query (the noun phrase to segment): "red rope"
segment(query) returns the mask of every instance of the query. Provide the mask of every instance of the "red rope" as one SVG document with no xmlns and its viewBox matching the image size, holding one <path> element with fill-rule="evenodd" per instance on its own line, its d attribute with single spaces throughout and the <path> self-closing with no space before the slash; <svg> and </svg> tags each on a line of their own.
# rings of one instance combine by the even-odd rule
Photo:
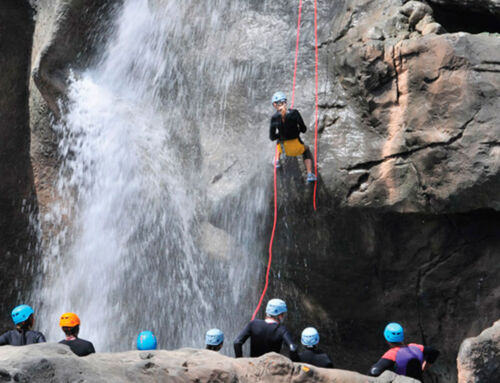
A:
<svg viewBox="0 0 500 383">
<path fill-rule="evenodd" d="M 279 156 L 278 145 L 276 145 L 274 163 L 274 216 L 273 227 L 269 244 L 269 254 L 265 281 L 265 285 L 261 295 L 257 306 L 252 316 L 252 320 L 254 320 L 261 306 L 267 290 L 269 282 L 269 276 L 271 267 L 272 259 L 272 250 L 277 222 L 277 174 L 276 167 Z M 300 36 L 300 28 L 302 8 L 302 0 L 299 1 L 298 15 L 297 32 L 295 56 L 294 65 L 294 70 L 292 90 L 292 94 L 291 107 L 293 107 L 294 103 L 296 80 L 298 56 Z"/>
<path fill-rule="evenodd" d="M 319 102 L 318 91 L 318 51 L 317 18 L 317 0 L 314 0 L 314 16 L 315 38 L 315 143 L 314 150 L 315 148 L 314 164 L 314 168 L 316 180 L 318 176 L 317 165 L 317 151 L 318 147 L 317 143 L 318 139 L 318 106 Z M 316 203 L 317 183 L 317 179 L 314 184 L 313 201 L 313 205 L 315 212 L 317 208 Z"/>
<path fill-rule="evenodd" d="M 272 260 L 272 249 L 277 223 L 277 170 L 276 163 L 279 159 L 279 155 L 278 146 L 276 145 L 275 155 L 274 160 L 274 220 L 269 247 L 269 256 L 268 261 L 264 288 L 257 306 L 252 316 L 252 320 L 254 320 L 261 306 L 263 300 L 267 291 Z"/>
</svg>

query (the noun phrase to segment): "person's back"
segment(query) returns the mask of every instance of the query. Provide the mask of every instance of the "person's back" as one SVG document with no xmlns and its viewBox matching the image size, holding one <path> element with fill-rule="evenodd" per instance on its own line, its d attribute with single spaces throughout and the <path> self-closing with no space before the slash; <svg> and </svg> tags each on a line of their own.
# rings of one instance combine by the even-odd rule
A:
<svg viewBox="0 0 500 383">
<path fill-rule="evenodd" d="M 301 362 L 324 368 L 333 368 L 333 364 L 327 354 L 321 350 L 317 348 L 309 348 L 299 354 L 299 358 L 300 362 Z"/>
<path fill-rule="evenodd" d="M 33 309 L 27 305 L 21 305 L 14 308 L 11 315 L 16 328 L 13 330 L 8 331 L 0 336 L 0 345 L 6 345 L 19 346 L 37 343 L 47 342 L 44 336 L 41 332 L 31 330 L 35 322 Z"/>
<path fill-rule="evenodd" d="M 19 346 L 37 343 L 42 343 L 47 341 L 44 336 L 41 332 L 30 330 L 15 329 L 8 331 L 0 336 L 0 345 L 6 345 Z"/>
<path fill-rule="evenodd" d="M 90 354 L 95 353 L 95 351 L 94 347 L 92 343 L 86 340 L 79 338 L 75 337 L 75 339 L 70 339 L 72 340 L 66 339 L 61 341 L 58 343 L 68 345 L 72 351 L 74 353 L 79 356 L 86 356 Z"/>
<path fill-rule="evenodd" d="M 295 361 L 298 359 L 297 348 L 292 339 L 291 335 L 282 323 L 284 314 L 287 310 L 285 302 L 279 299 L 273 299 L 268 302 L 266 309 L 266 320 L 257 319 L 250 321 L 234 341 L 234 349 L 236 358 L 242 357 L 242 346 L 249 337 L 251 341 L 250 352 L 250 357 L 258 357 L 269 352 L 275 352 L 280 353 L 283 342 L 288 346 L 291 360 Z"/>
</svg>

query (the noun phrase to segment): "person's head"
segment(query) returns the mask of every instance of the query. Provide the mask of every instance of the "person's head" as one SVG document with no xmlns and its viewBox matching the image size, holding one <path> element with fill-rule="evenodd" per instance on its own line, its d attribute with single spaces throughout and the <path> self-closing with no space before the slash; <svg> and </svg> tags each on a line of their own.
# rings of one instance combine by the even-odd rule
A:
<svg viewBox="0 0 500 383">
<path fill-rule="evenodd" d="M 60 318 L 59 325 L 63 331 L 66 335 L 67 336 L 77 336 L 79 332 L 80 319 L 79 318 L 76 314 L 71 312 L 67 312 L 67 313 L 62 314 Z"/>
<path fill-rule="evenodd" d="M 224 340 L 224 335 L 222 331 L 218 329 L 214 328 L 207 331 L 205 339 L 206 346 L 206 350 L 207 349 L 215 351 L 219 351 L 222 348 Z"/>
<path fill-rule="evenodd" d="M 12 319 L 14 323 L 18 329 L 27 330 L 31 329 L 34 324 L 34 310 L 28 305 L 23 304 L 16 307 L 12 310 L 11 315 Z"/>
<path fill-rule="evenodd" d="M 404 332 L 403 328 L 399 323 L 391 322 L 385 327 L 384 332 L 384 337 L 388 343 L 392 346 L 393 345 L 399 345 L 403 343 L 404 341 Z"/>
<path fill-rule="evenodd" d="M 157 341 L 155 336 L 152 331 L 143 331 L 138 335 L 137 340 L 137 349 L 140 350 L 155 350 L 157 347 Z"/>
<path fill-rule="evenodd" d="M 318 331 L 314 328 L 313 327 L 309 327 L 305 329 L 304 329 L 301 335 L 301 344 L 307 348 L 312 348 L 316 347 L 319 342 L 319 335 Z"/>
<path fill-rule="evenodd" d="M 268 301 L 266 308 L 266 315 L 267 317 L 275 319 L 281 322 L 282 322 L 284 318 L 284 314 L 287 312 L 287 308 L 286 304 L 283 300 L 275 298 Z"/>
<path fill-rule="evenodd" d="M 284 106 L 286 110 L 286 106 L 287 100 L 285 93 L 280 91 L 275 93 L 274 93 L 272 97 L 272 103 L 273 107 L 277 110 L 281 110 L 283 107 Z"/>
</svg>

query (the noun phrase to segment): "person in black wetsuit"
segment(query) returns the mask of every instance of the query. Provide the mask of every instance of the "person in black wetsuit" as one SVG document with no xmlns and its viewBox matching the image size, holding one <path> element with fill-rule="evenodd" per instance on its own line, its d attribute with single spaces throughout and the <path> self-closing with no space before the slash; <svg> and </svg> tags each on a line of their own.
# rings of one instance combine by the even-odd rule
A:
<svg viewBox="0 0 500 383">
<path fill-rule="evenodd" d="M 333 368 L 333 363 L 325 352 L 321 351 L 317 346 L 319 342 L 319 334 L 317 330 L 311 327 L 304 329 L 301 335 L 301 341 L 302 345 L 307 349 L 299 354 L 299 358 L 300 362 L 307 363 L 318 367 L 327 368 Z"/>
<path fill-rule="evenodd" d="M 5 333 L 0 336 L 0 345 L 6 345 L 19 346 L 37 343 L 42 343 L 47 341 L 41 332 L 30 330 L 33 328 L 35 321 L 33 309 L 27 305 L 21 305 L 14 308 L 11 314 L 11 316 L 16 328 Z"/>
<path fill-rule="evenodd" d="M 272 98 L 272 104 L 276 111 L 271 118 L 270 127 L 270 140 L 273 141 L 277 140 L 280 154 L 288 156 L 295 156 L 302 155 L 307 172 L 307 182 L 316 182 L 316 177 L 312 170 L 312 155 L 308 147 L 302 141 L 300 137 L 300 133 L 305 133 L 307 129 L 305 124 L 298 110 L 294 109 L 287 109 L 287 102 L 286 95 L 282 92 L 276 92 Z M 276 165 L 278 167 L 279 161 Z"/>
<path fill-rule="evenodd" d="M 423 374 L 426 364 L 434 363 L 440 352 L 433 347 L 412 343 L 408 345 L 404 344 L 404 333 L 403 328 L 399 323 L 388 323 L 384 331 L 384 336 L 390 347 L 391 347 L 376 364 L 372 366 L 368 374 L 371 376 L 378 376 L 386 370 L 394 371 L 396 374 L 410 377 L 420 381 L 423 379 Z"/>
<path fill-rule="evenodd" d="M 271 299 L 266 306 L 266 320 L 256 319 L 249 322 L 238 336 L 234 342 L 234 349 L 236 358 L 242 357 L 243 353 L 242 349 L 245 342 L 249 337 L 251 339 L 250 352 L 250 357 L 258 357 L 269 352 L 275 352 L 280 353 L 283 341 L 288 347 L 291 361 L 298 361 L 297 347 L 294 343 L 290 334 L 283 324 L 284 315 L 287 311 L 286 303 L 280 299 Z"/>
<path fill-rule="evenodd" d="M 92 343 L 86 340 L 78 338 L 80 320 L 75 313 L 65 313 L 61 316 L 59 324 L 66 336 L 66 338 L 58 343 L 68 345 L 73 352 L 74 353 L 79 356 L 86 356 L 96 352 Z"/>
</svg>

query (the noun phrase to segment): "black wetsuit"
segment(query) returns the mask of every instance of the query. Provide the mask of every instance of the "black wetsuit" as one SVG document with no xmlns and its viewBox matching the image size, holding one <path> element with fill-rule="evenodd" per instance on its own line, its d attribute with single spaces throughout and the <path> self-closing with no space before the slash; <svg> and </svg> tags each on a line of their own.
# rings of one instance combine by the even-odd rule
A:
<svg viewBox="0 0 500 383">
<path fill-rule="evenodd" d="M 305 133 L 307 129 L 305 124 L 298 110 L 294 109 L 288 109 L 285 117 L 285 121 L 283 122 L 281 113 L 278 111 L 271 117 L 270 128 L 270 139 L 273 141 L 278 139 L 281 141 L 294 139 L 299 138 L 300 141 L 300 133 Z"/>
<path fill-rule="evenodd" d="M 294 343 L 290 334 L 284 325 L 274 322 L 266 322 L 265 320 L 258 319 L 250 321 L 239 335 L 234 342 L 234 349 L 236 358 L 243 356 L 242 347 L 245 342 L 249 337 L 251 338 L 250 355 L 252 357 L 258 357 L 269 352 L 275 352 L 279 353 L 281 351 L 282 343 L 285 342 L 289 349 L 290 359 L 293 361 L 298 361 L 297 347 Z"/>
<path fill-rule="evenodd" d="M 327 368 L 333 368 L 333 364 L 332 362 L 326 353 L 316 348 L 308 348 L 299 354 L 299 358 L 300 362 L 307 363 L 318 367 Z"/>
<path fill-rule="evenodd" d="M 21 330 L 10 330 L 0 336 L 0 345 L 6 345 L 19 346 L 37 343 L 41 343 L 46 342 L 46 340 L 43 334 L 39 332 L 35 331 L 27 330 L 25 331 Z"/>
<path fill-rule="evenodd" d="M 387 351 L 377 363 L 371 367 L 368 375 L 373 376 L 378 376 L 386 370 L 393 371 L 400 375 L 408 376 L 417 380 L 422 381 L 422 363 L 425 361 L 430 364 L 434 363 L 440 352 L 432 346 L 425 346 L 417 344 L 410 344 L 407 346 L 402 346 L 394 347 Z"/>
<path fill-rule="evenodd" d="M 58 343 L 68 345 L 73 352 L 74 353 L 79 356 L 85 356 L 96 352 L 92 343 L 86 340 L 78 338 L 77 338 L 73 340 L 63 340 Z"/>
</svg>

